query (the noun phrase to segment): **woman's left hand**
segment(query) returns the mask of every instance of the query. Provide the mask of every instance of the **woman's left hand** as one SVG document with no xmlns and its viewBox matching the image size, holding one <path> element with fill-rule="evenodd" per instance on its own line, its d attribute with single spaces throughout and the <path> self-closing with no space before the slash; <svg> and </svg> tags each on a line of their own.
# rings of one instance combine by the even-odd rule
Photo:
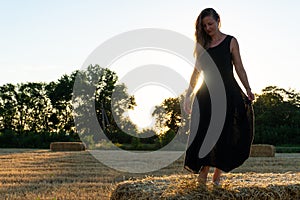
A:
<svg viewBox="0 0 300 200">
<path fill-rule="evenodd" d="M 252 90 L 247 90 L 248 99 L 251 101 L 253 101 L 255 99 L 255 95 L 250 91 Z"/>
</svg>

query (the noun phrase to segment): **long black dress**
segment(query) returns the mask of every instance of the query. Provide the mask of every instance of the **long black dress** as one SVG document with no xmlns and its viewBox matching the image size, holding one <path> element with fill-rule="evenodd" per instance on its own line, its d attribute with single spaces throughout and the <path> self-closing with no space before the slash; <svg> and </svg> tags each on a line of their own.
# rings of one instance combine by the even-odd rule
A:
<svg viewBox="0 0 300 200">
<path fill-rule="evenodd" d="M 230 50 L 230 43 L 233 36 L 227 35 L 223 41 L 217 46 L 207 49 L 207 53 L 211 57 L 218 69 L 224 83 L 226 96 L 226 112 L 224 125 L 219 138 L 210 152 L 204 158 L 199 158 L 199 151 L 207 132 L 210 123 L 215 123 L 211 121 L 211 97 L 205 80 L 210 77 L 207 77 L 204 69 L 204 80 L 200 88 L 196 93 L 192 108 L 189 139 L 185 156 L 184 168 L 194 173 L 198 173 L 202 166 L 209 166 L 216 167 L 226 172 L 228 172 L 241 165 L 249 156 L 254 133 L 254 115 L 251 102 L 241 89 L 235 79 L 233 73 L 232 56 Z M 200 110 L 200 117 L 197 118 L 195 111 L 196 107 Z"/>
</svg>

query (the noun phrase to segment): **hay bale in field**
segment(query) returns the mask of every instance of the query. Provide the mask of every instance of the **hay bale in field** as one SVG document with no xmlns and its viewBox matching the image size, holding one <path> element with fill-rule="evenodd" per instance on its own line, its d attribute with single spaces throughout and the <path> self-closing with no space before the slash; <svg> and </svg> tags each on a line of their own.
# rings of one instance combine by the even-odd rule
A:
<svg viewBox="0 0 300 200">
<path fill-rule="evenodd" d="M 53 151 L 82 151 L 86 150 L 86 146 L 81 142 L 52 142 L 50 145 L 50 149 Z"/>
<path fill-rule="evenodd" d="M 273 145 L 263 144 L 255 144 L 251 146 L 250 156 L 253 157 L 274 157 L 275 155 L 275 147 Z"/>
<path fill-rule="evenodd" d="M 253 182 L 246 182 L 243 180 L 253 177 L 253 174 L 243 177 L 243 175 L 239 174 L 239 178 L 232 178 L 224 183 L 224 186 L 214 186 L 210 183 L 206 185 L 196 183 L 196 176 L 184 175 L 174 175 L 162 177 L 148 177 L 143 179 L 129 180 L 119 183 L 111 195 L 110 200 L 135 200 L 139 199 L 156 200 L 162 200 L 171 199 L 175 200 L 183 199 L 187 200 L 202 199 L 206 200 L 215 199 L 226 199 L 230 200 L 251 199 L 265 199 L 282 200 L 299 199 L 300 195 L 300 184 L 297 184 L 297 181 L 284 185 L 280 182 L 268 184 L 260 184 L 264 181 L 255 182 L 257 179 L 252 180 Z"/>
</svg>

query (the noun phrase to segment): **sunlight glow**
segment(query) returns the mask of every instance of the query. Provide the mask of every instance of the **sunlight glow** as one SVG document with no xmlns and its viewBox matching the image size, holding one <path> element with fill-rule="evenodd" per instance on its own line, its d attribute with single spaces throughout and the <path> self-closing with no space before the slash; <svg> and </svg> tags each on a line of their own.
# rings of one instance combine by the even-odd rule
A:
<svg viewBox="0 0 300 200">
<path fill-rule="evenodd" d="M 135 110 L 130 110 L 129 109 L 128 114 L 133 123 L 135 123 L 138 127 L 138 129 L 151 128 L 155 125 L 155 120 L 153 116 L 152 118 L 152 114 L 156 106 L 161 104 L 163 100 L 168 98 L 175 97 L 175 95 L 170 91 L 164 87 L 163 86 L 155 85 L 149 85 L 140 88 L 131 95 L 135 95 L 135 98 L 137 105 L 134 109 Z"/>
<path fill-rule="evenodd" d="M 130 88 L 130 84 L 126 83 L 123 78 L 130 74 L 139 67 L 151 64 L 165 66 L 178 73 L 186 82 L 183 88 L 188 88 L 188 83 L 190 79 L 191 74 L 193 70 L 193 66 L 181 58 L 175 55 L 171 54 L 167 52 L 156 50 L 142 50 L 138 51 L 132 52 L 121 57 L 113 63 L 111 64 L 110 68 L 118 74 L 119 82 L 124 83 L 126 86 L 130 95 L 134 95 L 137 105 L 134 110 L 130 110 L 123 115 L 128 115 L 132 122 L 136 124 L 139 130 L 146 128 L 154 128 L 155 123 L 155 119 L 152 117 L 152 113 L 157 105 L 160 105 L 163 101 L 165 99 L 172 97 L 176 97 L 180 95 L 170 89 L 168 85 L 165 86 L 160 83 L 148 83 L 144 85 L 136 86 L 138 88 Z M 185 91 L 180 89 L 179 93 L 183 93 Z M 149 76 L 153 76 L 153 74 L 149 74 Z M 129 82 L 131 80 L 125 79 Z M 133 79 L 136 77 L 130 77 Z M 173 84 L 179 84 L 178 82 Z"/>
</svg>

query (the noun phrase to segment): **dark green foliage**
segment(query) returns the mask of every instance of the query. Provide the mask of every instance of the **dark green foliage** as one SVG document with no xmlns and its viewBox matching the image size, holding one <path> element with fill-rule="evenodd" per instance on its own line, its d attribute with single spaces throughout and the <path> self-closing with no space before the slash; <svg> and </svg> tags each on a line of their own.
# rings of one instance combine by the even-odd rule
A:
<svg viewBox="0 0 300 200">
<path fill-rule="evenodd" d="M 254 143 L 265 143 L 274 145 L 278 146 L 285 144 L 296 145 L 300 145 L 300 93 L 298 93 L 293 90 L 288 91 L 284 89 L 273 86 L 269 86 L 264 89 L 262 94 L 258 96 L 254 103 L 255 123 L 255 132 Z"/>
<path fill-rule="evenodd" d="M 101 68 L 97 65 L 90 66 L 84 71 L 77 71 L 69 75 L 63 75 L 59 80 L 48 83 L 37 83 L 7 84 L 0 86 L 0 147 L 29 148 L 49 148 L 50 143 L 56 141 L 84 141 L 88 147 L 95 147 L 99 142 L 104 140 L 111 141 L 118 146 L 124 149 L 149 150 L 156 150 L 165 146 L 176 136 L 181 145 L 186 143 L 188 134 L 189 116 L 182 109 L 184 96 L 166 99 L 160 105 L 156 106 L 152 115 L 156 118 L 156 131 L 149 129 L 138 131 L 136 125 L 132 123 L 128 117 L 123 115 L 128 109 L 132 109 L 136 105 L 134 97 L 129 95 L 125 84 L 117 84 L 118 76 L 108 69 Z M 263 89 L 262 94 L 257 96 L 253 103 L 255 116 L 255 132 L 254 143 L 263 143 L 281 146 L 280 152 L 288 146 L 293 146 L 296 152 L 300 144 L 300 94 L 293 90 L 286 90 L 272 85 Z M 84 86 L 83 90 L 89 90 L 88 84 L 92 83 L 93 92 L 90 96 L 83 92 L 77 99 L 73 99 L 73 87 L 76 79 Z M 107 139 L 102 137 L 90 129 L 92 125 L 91 117 L 95 117 Z M 73 116 L 74 112 L 78 118 L 76 125 L 86 127 L 77 131 Z M 71 104 L 73 100 L 82 104 L 74 108 Z M 88 107 L 90 102 L 94 103 L 94 107 Z M 84 117 L 83 113 L 89 115 Z"/>
<path fill-rule="evenodd" d="M 88 147 L 90 147 L 98 143 L 106 137 L 114 143 L 131 143 L 133 135 L 137 134 L 137 128 L 127 117 L 122 114 L 129 109 L 132 109 L 135 105 L 134 97 L 127 94 L 127 87 L 123 84 L 116 84 L 118 79 L 116 73 L 104 68 L 102 68 L 98 65 L 89 65 L 86 70 L 79 71 L 75 82 L 76 86 L 75 94 L 73 100 L 80 103 L 73 108 L 76 118 L 77 131 Z M 93 120 L 97 118 L 97 121 Z"/>
<path fill-rule="evenodd" d="M 164 133 L 160 138 L 160 140 L 161 146 L 165 146 L 166 145 L 170 142 L 171 142 L 174 137 L 175 137 L 176 133 L 171 129 L 170 129 Z"/>
<path fill-rule="evenodd" d="M 7 84 L 0 87 L 0 147 L 14 147 L 49 148 L 49 143 L 53 141 L 71 141 L 88 138 L 85 142 L 95 144 L 102 138 L 97 138 L 97 133 L 93 132 L 89 130 L 90 121 L 91 117 L 87 116 L 80 118 L 80 112 L 76 113 L 79 119 L 78 124 L 83 123 L 86 128 L 83 132 L 76 130 L 73 114 L 77 110 L 73 108 L 72 100 L 78 100 L 83 104 L 88 104 L 91 100 L 95 105 L 94 110 L 89 107 L 80 107 L 81 111 L 88 113 L 95 113 L 102 129 L 105 133 L 107 137 L 116 143 L 130 143 L 133 137 L 124 132 L 137 133 L 136 126 L 122 114 L 127 110 L 133 108 L 135 104 L 133 96 L 129 96 L 126 92 L 125 84 L 117 85 L 117 78 L 116 74 L 108 69 L 101 68 L 99 65 L 91 65 L 84 71 L 77 71 L 69 75 L 63 75 L 59 80 L 48 83 L 23 83 L 15 85 L 11 84 Z M 91 96 L 80 96 L 79 99 L 73 99 L 73 87 L 76 79 L 87 85 L 92 81 L 94 90 Z M 112 93 L 117 91 L 116 101 L 112 101 Z M 115 112 L 113 117 L 112 109 Z M 104 120 L 103 116 L 107 117 Z"/>
<path fill-rule="evenodd" d="M 276 146 L 276 153 L 300 153 L 300 146 L 294 146 L 291 145 L 287 146 Z"/>
<path fill-rule="evenodd" d="M 156 126 L 157 128 L 162 130 L 160 134 L 160 142 L 161 140 L 163 144 L 169 143 L 170 139 L 170 137 L 174 138 L 176 134 L 177 136 L 179 141 L 185 143 L 187 139 L 187 135 L 189 132 L 189 115 L 188 115 L 184 112 L 182 108 L 183 106 L 184 96 L 182 95 L 176 98 L 169 98 L 164 100 L 160 105 L 155 107 L 155 109 L 152 114 L 156 119 Z"/>
<path fill-rule="evenodd" d="M 45 132 L 38 133 L 34 132 L 25 132 L 21 134 L 19 134 L 10 130 L 6 130 L 0 133 L 0 148 L 49 148 L 51 142 L 59 141 L 64 142 L 73 142 L 80 141 L 79 137 L 76 133 L 71 134 L 67 134 L 64 132 L 55 133 Z"/>
</svg>

